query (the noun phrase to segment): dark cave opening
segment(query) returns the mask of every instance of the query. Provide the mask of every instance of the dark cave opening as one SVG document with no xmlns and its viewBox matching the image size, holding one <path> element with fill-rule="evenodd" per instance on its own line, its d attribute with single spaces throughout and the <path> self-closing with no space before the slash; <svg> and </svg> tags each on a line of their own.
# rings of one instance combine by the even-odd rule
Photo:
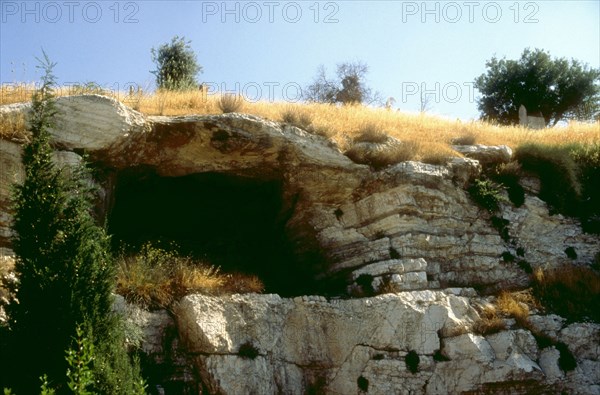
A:
<svg viewBox="0 0 600 395">
<path fill-rule="evenodd" d="M 108 228 L 113 238 L 113 245 L 116 249 L 126 245 L 133 250 L 148 242 L 162 246 L 177 245 L 179 252 L 218 266 L 225 272 L 235 271 L 259 276 L 264 283 L 266 292 L 276 293 L 286 296 L 305 294 L 310 288 L 312 277 L 297 264 L 290 244 L 286 237 L 285 226 L 289 213 L 282 200 L 282 183 L 277 180 L 262 180 L 216 173 L 201 173 L 178 177 L 160 177 L 152 169 L 136 168 L 119 172 L 115 187 L 113 205 L 108 218 Z"/>
</svg>

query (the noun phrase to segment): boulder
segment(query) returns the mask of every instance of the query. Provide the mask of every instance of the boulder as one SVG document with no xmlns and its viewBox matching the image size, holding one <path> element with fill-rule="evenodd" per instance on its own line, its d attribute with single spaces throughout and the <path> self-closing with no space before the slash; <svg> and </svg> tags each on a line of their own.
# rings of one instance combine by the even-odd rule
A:
<svg viewBox="0 0 600 395">
<path fill-rule="evenodd" d="M 469 158 L 477 160 L 481 165 L 486 166 L 492 164 L 497 164 L 506 163 L 510 161 L 512 157 L 512 152 L 511 148 L 505 145 L 497 146 L 473 145 L 453 145 L 451 148 Z"/>
</svg>

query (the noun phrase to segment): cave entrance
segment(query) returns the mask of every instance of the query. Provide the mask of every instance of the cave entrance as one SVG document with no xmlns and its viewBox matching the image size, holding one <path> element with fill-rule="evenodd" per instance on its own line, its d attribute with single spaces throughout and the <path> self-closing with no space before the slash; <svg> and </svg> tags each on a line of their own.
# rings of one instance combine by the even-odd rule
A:
<svg viewBox="0 0 600 395">
<path fill-rule="evenodd" d="M 224 272 L 236 271 L 259 276 L 264 283 L 265 291 L 290 296 L 305 293 L 312 278 L 297 265 L 290 244 L 286 238 L 285 225 L 288 217 L 282 199 L 282 182 L 277 180 L 261 180 L 215 173 L 201 173 L 178 177 L 162 177 L 148 169 L 128 169 L 118 173 L 114 194 L 114 203 L 108 218 L 108 225 L 115 247 L 126 245 L 136 248 L 149 241 L 164 246 L 173 243 L 178 246 L 180 252 L 221 267 Z"/>
</svg>

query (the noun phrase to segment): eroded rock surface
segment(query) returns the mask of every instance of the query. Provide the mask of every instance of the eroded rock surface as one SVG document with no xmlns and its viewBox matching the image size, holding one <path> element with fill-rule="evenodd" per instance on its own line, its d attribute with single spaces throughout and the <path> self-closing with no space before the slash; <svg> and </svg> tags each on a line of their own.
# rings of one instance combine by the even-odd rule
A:
<svg viewBox="0 0 600 395">
<path fill-rule="evenodd" d="M 532 333 L 511 323 L 505 331 L 482 337 L 471 330 L 479 316 L 476 307 L 484 302 L 471 287 L 486 291 L 527 286 L 529 277 L 520 266 L 504 257 L 520 255 L 532 268 L 565 263 L 588 264 L 598 251 L 599 237 L 583 233 L 577 220 L 550 214 L 545 203 L 530 193 L 535 192 L 536 179 L 527 179 L 525 202 L 519 209 L 505 203 L 495 219 L 506 224 L 509 240 L 494 227 L 489 213 L 474 204 L 464 187 L 481 173 L 481 165 L 509 162 L 512 152 L 506 147 L 463 146 L 454 148 L 464 154 L 441 166 L 406 161 L 379 171 L 352 162 L 326 139 L 291 126 L 243 114 L 172 117 L 146 117 L 111 99 L 94 95 L 58 99 L 58 126 L 53 132 L 57 164 L 76 163 L 83 151 L 102 172 L 101 214 L 109 213 L 114 201 L 114 186 L 123 172 L 140 168 L 168 178 L 204 173 L 213 173 L 280 182 L 285 231 L 298 264 L 307 269 L 316 280 L 343 284 L 337 291 L 363 296 L 383 291 L 395 293 L 374 297 L 336 299 L 314 296 L 286 299 L 275 295 L 187 296 L 174 308 L 174 319 L 167 313 L 125 310 L 144 334 L 143 350 L 157 366 L 165 366 L 160 354 L 192 357 L 195 373 L 208 393 L 423 393 L 440 394 L 465 392 L 554 393 L 558 390 L 576 393 L 600 393 L 598 324 L 566 324 L 561 317 L 534 314 L 530 325 L 556 341 L 565 343 L 577 357 L 577 368 L 565 373 L 559 364 L 560 352 L 555 346 L 538 347 Z M 0 248 L 10 255 L 10 184 L 23 181 L 19 143 L 0 140 Z M 2 112 L 28 112 L 27 104 L 1 107 Z M 177 327 L 185 349 L 172 334 Z M 566 255 L 567 248 L 576 252 L 576 257 Z"/>
<path fill-rule="evenodd" d="M 597 390 L 597 374 L 592 371 L 598 364 L 599 351 L 597 346 L 588 347 L 584 353 L 577 348 L 600 334 L 600 325 L 585 324 L 564 328 L 559 338 L 563 341 L 568 340 L 579 361 L 577 370 L 565 374 L 558 366 L 559 353 L 552 347 L 540 349 L 532 333 L 522 329 L 507 330 L 485 336 L 469 333 L 469 327 L 480 317 L 472 305 L 473 297 L 457 295 L 457 290 L 404 292 L 369 298 L 345 300 L 328 300 L 318 296 L 283 299 L 276 295 L 236 295 L 218 298 L 198 295 L 187 296 L 174 308 L 180 332 L 210 393 L 280 393 L 301 394 L 306 392 L 355 394 L 367 392 L 376 394 L 403 393 L 445 394 L 472 391 L 493 392 L 494 388 L 516 393 L 553 392 L 551 384 L 560 384 L 561 388 L 591 393 Z M 406 356 L 412 352 L 418 355 L 418 362 L 411 367 Z"/>
</svg>

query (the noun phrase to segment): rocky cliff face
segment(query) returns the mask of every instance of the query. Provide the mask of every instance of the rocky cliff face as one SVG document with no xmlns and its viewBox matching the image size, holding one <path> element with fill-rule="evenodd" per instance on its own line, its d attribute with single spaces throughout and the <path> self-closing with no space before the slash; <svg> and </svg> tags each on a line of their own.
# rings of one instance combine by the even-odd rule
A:
<svg viewBox="0 0 600 395">
<path fill-rule="evenodd" d="M 337 292 L 283 299 L 276 295 L 235 295 L 228 297 L 188 296 L 174 307 L 172 317 L 148 316 L 140 325 L 147 329 L 147 344 L 157 344 L 177 327 L 181 342 L 176 355 L 185 354 L 194 373 L 185 373 L 186 381 L 199 380 L 206 393 L 481 393 L 503 391 L 509 393 L 553 393 L 562 390 L 583 393 L 600 393 L 600 325 L 567 323 L 559 317 L 535 314 L 529 317 L 537 332 L 563 343 L 577 356 L 577 367 L 565 374 L 559 366 L 560 351 L 553 345 L 539 346 L 531 332 L 508 320 L 506 330 L 485 337 L 471 331 L 490 299 L 481 295 L 499 289 L 524 287 L 530 279 L 521 267 L 502 258 L 503 254 L 522 255 L 533 268 L 564 263 L 587 265 L 598 251 L 599 238 L 583 233 L 576 220 L 549 214 L 545 203 L 529 192 L 521 208 L 505 204 L 498 215 L 510 237 L 502 236 L 493 225 L 489 213 L 475 205 L 464 190 L 467 183 L 481 172 L 481 163 L 511 160 L 508 147 L 455 147 L 464 154 L 441 166 L 406 161 L 374 173 L 368 166 L 355 164 L 324 138 L 299 129 L 247 115 L 231 114 L 212 116 L 146 117 L 108 98 L 97 96 L 59 98 L 59 118 L 53 135 L 60 164 L 76 161 L 77 153 L 86 152 L 102 174 L 103 195 L 99 197 L 99 212 L 109 214 L 119 198 L 114 188 L 124 176 L 176 178 L 200 174 L 224 174 L 240 180 L 274 181 L 280 186 L 280 222 L 294 259 L 277 263 L 280 274 L 301 272 L 316 281 L 306 292 L 321 290 L 320 283 Z M 0 247 L 9 248 L 9 185 L 22 179 L 19 143 L 0 140 Z M 397 292 L 373 297 L 339 298 L 340 293 L 363 296 L 385 290 Z M 27 106 L 4 106 L 2 112 L 27 111 Z M 161 349 L 146 352 L 161 364 Z M 566 248 L 576 251 L 576 259 L 565 254 Z"/>
</svg>

